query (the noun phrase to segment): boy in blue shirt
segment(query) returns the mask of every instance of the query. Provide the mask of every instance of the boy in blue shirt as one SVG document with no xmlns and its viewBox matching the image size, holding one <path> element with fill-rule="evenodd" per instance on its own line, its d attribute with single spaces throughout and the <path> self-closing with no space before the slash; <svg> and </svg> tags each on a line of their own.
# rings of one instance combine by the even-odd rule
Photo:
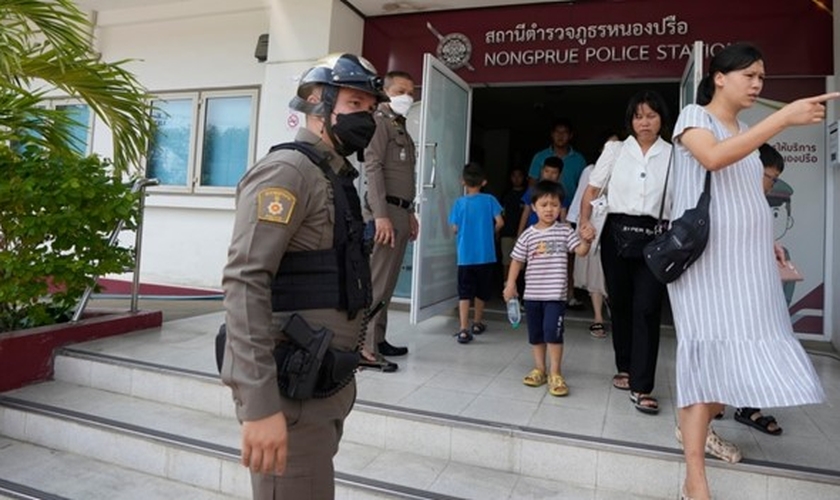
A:
<svg viewBox="0 0 840 500">
<path fill-rule="evenodd" d="M 532 190 L 534 186 L 530 186 L 522 196 L 521 200 L 523 208 L 517 233 L 517 236 L 521 235 L 524 230 L 536 223 L 538 219 L 537 214 L 532 211 L 531 204 Z M 547 180 L 557 183 L 560 183 L 561 174 L 564 170 L 564 161 L 555 156 L 546 157 L 540 172 L 540 181 Z M 558 220 L 565 220 L 565 208 L 561 208 L 561 212 Z"/>
<path fill-rule="evenodd" d="M 504 225 L 502 214 L 503 209 L 495 197 L 479 192 L 486 183 L 484 171 L 477 163 L 472 162 L 463 167 L 462 182 L 465 187 L 466 194 L 456 200 L 450 212 L 448 221 L 456 235 L 458 274 L 459 311 L 460 329 L 457 335 L 457 342 L 466 344 L 473 340 L 473 336 L 482 333 L 486 330 L 486 325 L 482 323 L 485 302 L 490 299 L 493 288 L 493 275 L 496 261 L 495 242 L 495 235 Z M 474 317 L 472 325 L 468 322 L 470 303 L 474 299 Z"/>
</svg>

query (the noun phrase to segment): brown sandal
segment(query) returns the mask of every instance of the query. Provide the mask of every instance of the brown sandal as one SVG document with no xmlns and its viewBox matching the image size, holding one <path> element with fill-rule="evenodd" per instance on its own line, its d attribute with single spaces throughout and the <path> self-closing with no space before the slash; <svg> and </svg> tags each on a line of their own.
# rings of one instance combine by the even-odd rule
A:
<svg viewBox="0 0 840 500">
<path fill-rule="evenodd" d="M 615 375 L 612 379 L 612 384 L 616 389 L 623 390 L 630 390 L 629 377 L 629 373 L 620 372 Z"/>
</svg>

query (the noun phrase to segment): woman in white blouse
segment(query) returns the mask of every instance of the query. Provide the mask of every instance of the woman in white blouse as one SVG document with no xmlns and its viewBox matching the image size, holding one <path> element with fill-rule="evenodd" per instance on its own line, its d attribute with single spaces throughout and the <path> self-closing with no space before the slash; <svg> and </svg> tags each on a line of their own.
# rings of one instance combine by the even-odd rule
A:
<svg viewBox="0 0 840 500">
<path fill-rule="evenodd" d="M 640 91 L 629 100 L 624 123 L 631 134 L 625 141 L 607 143 L 592 172 L 580 206 L 580 228 L 582 233 L 595 230 L 590 221 L 592 209 L 590 202 L 603 190 L 607 193 L 609 210 L 600 240 L 600 253 L 609 297 L 617 372 L 612 381 L 615 388 L 630 391 L 630 398 L 636 409 L 646 414 L 657 414 L 659 409 L 657 399 L 651 395 L 654 385 L 660 334 L 661 306 L 666 287 L 657 281 L 644 262 L 642 249 L 653 237 L 660 210 L 672 146 L 662 138 L 667 136 L 668 111 L 663 98 L 655 91 Z M 670 193 L 668 193 L 663 217 L 669 219 Z"/>
</svg>

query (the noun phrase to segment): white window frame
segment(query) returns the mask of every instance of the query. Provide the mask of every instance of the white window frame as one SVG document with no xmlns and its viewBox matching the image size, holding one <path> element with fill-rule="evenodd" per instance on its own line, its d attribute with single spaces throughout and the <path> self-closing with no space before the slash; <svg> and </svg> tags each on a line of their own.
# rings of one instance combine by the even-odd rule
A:
<svg viewBox="0 0 840 500">
<path fill-rule="evenodd" d="M 226 187 L 201 185 L 201 162 L 205 142 L 203 134 L 206 123 L 207 100 L 215 98 L 234 97 L 250 97 L 252 106 L 249 121 L 248 153 L 243 174 L 253 165 L 255 156 L 259 105 L 259 88 L 248 88 L 162 92 L 156 93 L 153 101 L 166 101 L 190 99 L 192 103 L 191 133 L 189 140 L 189 148 L 186 181 L 185 185 L 160 185 L 148 188 L 152 191 L 163 193 L 225 195 L 232 195 L 235 191 L 235 186 Z M 147 172 L 147 159 L 144 159 L 144 172 Z"/>
<path fill-rule="evenodd" d="M 147 190 L 163 192 L 186 194 L 192 192 L 193 181 L 194 177 L 196 143 L 198 135 L 197 129 L 198 115 L 198 92 L 175 92 L 156 95 L 152 101 L 172 101 L 190 99 L 192 110 L 190 124 L 190 132 L 188 148 L 188 154 L 186 180 L 183 185 L 165 184 L 147 188 Z M 147 174 L 147 166 L 148 157 L 145 157 L 143 167 L 144 175 Z"/>
<path fill-rule="evenodd" d="M 89 104 L 80 99 L 68 98 L 51 98 L 46 100 L 46 108 L 52 110 L 58 110 L 59 107 L 64 106 L 72 106 L 79 105 L 87 107 L 89 112 L 87 127 L 86 147 L 83 156 L 90 156 L 93 152 L 94 127 L 96 122 L 96 117 L 95 113 Z"/>
</svg>

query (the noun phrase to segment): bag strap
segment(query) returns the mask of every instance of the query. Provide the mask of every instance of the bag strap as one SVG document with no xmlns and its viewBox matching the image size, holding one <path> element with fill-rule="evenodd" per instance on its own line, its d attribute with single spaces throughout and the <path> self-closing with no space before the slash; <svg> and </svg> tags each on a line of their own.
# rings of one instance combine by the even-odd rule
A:
<svg viewBox="0 0 840 500">
<path fill-rule="evenodd" d="M 599 190 L 596 199 L 601 197 L 602 195 L 607 189 L 609 182 L 614 171 L 615 165 L 617 162 L 618 157 L 623 149 L 624 141 L 615 141 L 619 142 L 620 146 L 615 146 L 618 147 L 618 151 L 613 158 L 610 166 L 608 175 L 603 185 Z"/>
<path fill-rule="evenodd" d="M 664 207 L 667 196 L 669 178 L 672 165 L 674 162 L 676 145 L 672 145 L 671 153 L 669 157 L 668 166 L 666 171 L 666 175 L 658 218 L 658 227 L 662 227 L 664 211 Z M 704 185 L 704 190 L 701 196 L 710 196 L 711 171 L 707 170 L 706 173 Z"/>
</svg>

